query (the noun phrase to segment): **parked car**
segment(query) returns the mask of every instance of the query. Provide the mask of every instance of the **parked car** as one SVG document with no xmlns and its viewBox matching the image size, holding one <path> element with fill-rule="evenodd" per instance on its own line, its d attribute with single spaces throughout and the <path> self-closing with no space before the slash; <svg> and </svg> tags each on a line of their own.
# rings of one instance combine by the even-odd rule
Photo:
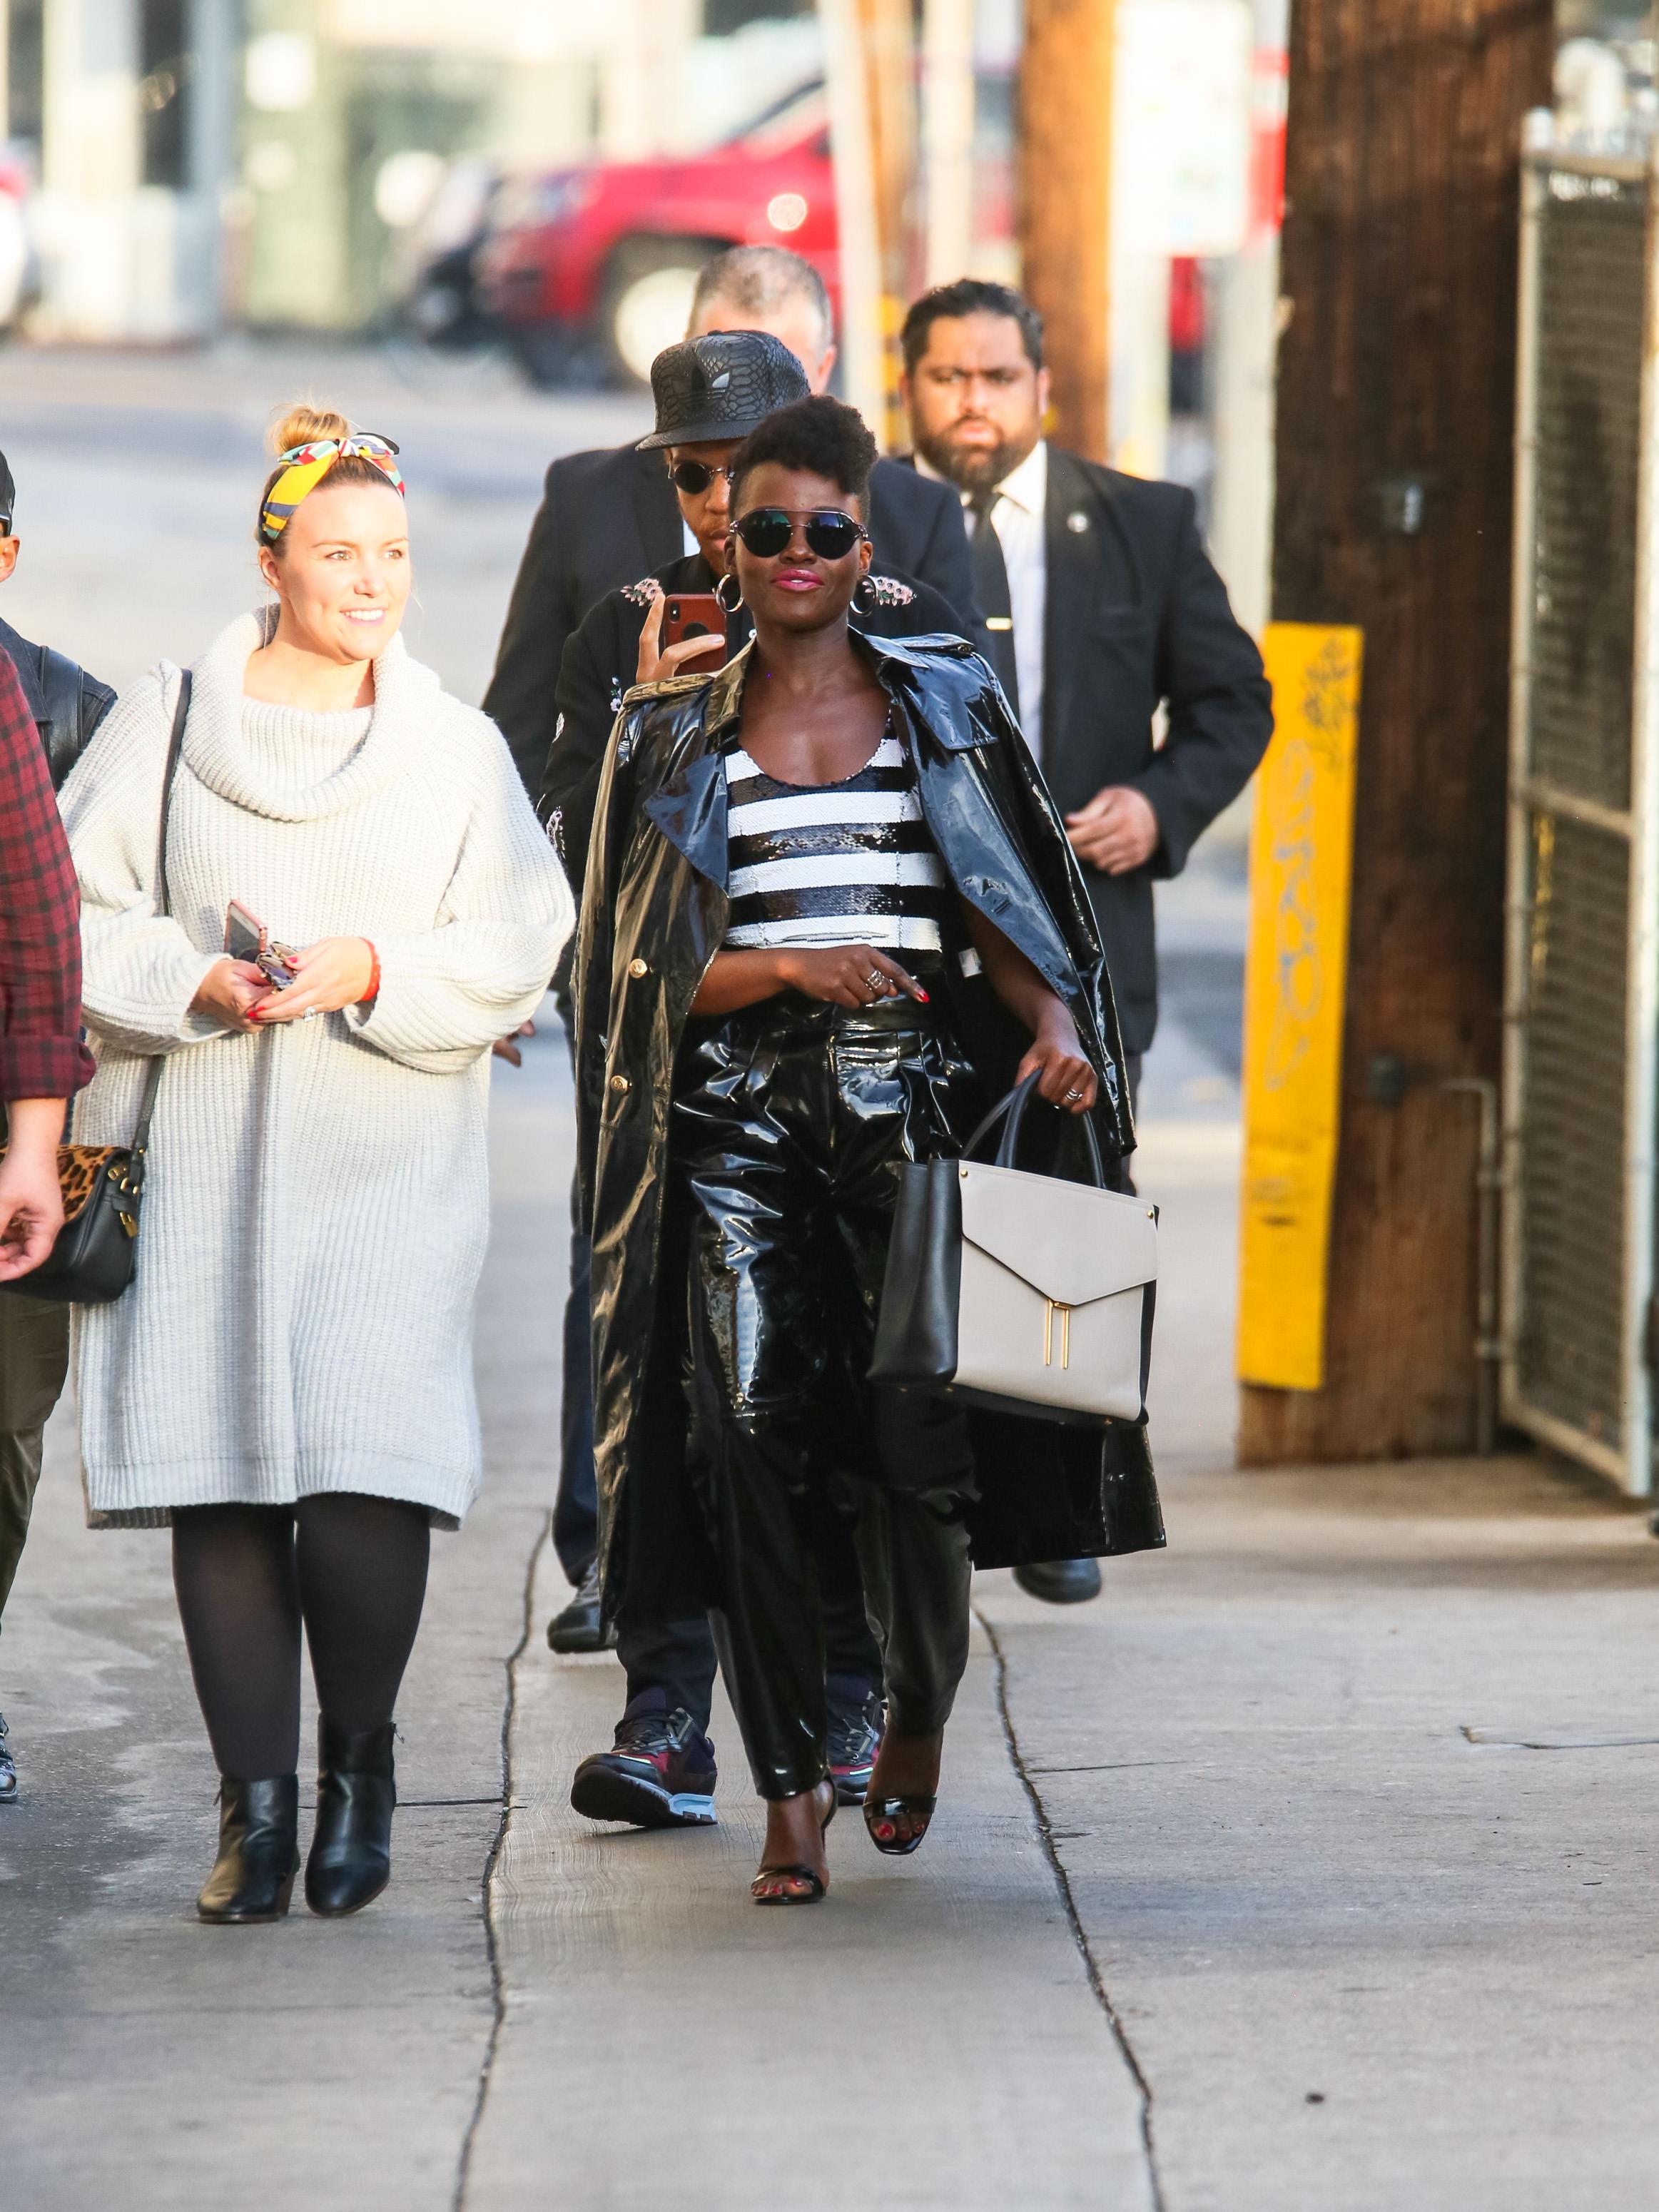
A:
<svg viewBox="0 0 1659 2212">
<path fill-rule="evenodd" d="M 781 243 L 815 263 L 834 290 L 836 278 L 836 222 L 825 96 L 822 82 L 803 85 L 724 143 L 695 156 L 590 167 L 507 180 L 495 196 L 488 231 L 473 263 L 478 298 L 538 381 L 557 381 L 575 364 L 598 357 L 623 380 L 644 380 L 655 352 L 684 334 L 696 271 L 714 252 L 739 243 Z"/>
<path fill-rule="evenodd" d="M 494 318 L 477 295 L 477 258 L 487 238 L 501 180 L 495 166 L 475 156 L 452 161 L 418 218 L 394 234 L 390 289 L 396 303 L 392 323 L 416 342 L 437 350 L 466 351 L 489 342 L 495 336 Z"/>
</svg>

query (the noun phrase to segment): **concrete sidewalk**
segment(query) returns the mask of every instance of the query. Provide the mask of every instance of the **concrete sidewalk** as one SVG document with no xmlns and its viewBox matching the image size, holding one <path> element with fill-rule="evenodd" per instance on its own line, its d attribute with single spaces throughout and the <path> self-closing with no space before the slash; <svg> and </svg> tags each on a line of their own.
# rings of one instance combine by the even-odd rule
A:
<svg viewBox="0 0 1659 2212">
<path fill-rule="evenodd" d="M 557 1332 L 547 1330 L 568 1224 L 568 1148 L 562 1044 L 552 1023 L 519 1078 L 503 1073 L 491 1138 L 499 1203 L 477 1343 L 489 1480 L 462 1536 L 434 1539 L 428 1615 L 399 1705 L 397 1878 L 386 1897 L 357 1920 L 326 1924 L 298 1910 L 276 1929 L 208 1929 L 195 1920 L 192 1898 L 213 1858 L 216 1781 L 189 1680 L 163 1533 L 88 1534 L 83 1526 L 72 1425 L 60 1408 L 27 1551 L 0 1641 L 0 1703 L 11 1725 L 23 1784 L 19 1803 L 0 1809 L 0 1907 L 4 1934 L 0 2064 L 7 2118 L 0 2186 L 4 2211 L 216 2206 L 239 2194 L 276 2212 L 448 2207 L 495 2025 L 495 2001 L 483 1909 L 483 1875 L 502 1822 L 502 1735 L 508 1660 L 525 1631 L 526 1580 L 544 1528 L 558 1391 Z"/>
<path fill-rule="evenodd" d="M 981 1576 L 975 1650 L 949 1743 L 943 1814 L 915 1860 L 880 1860 L 848 1814 L 831 1832 L 832 1895 L 812 1911 L 760 1914 L 745 1898 L 761 1831 L 728 1715 L 720 1717 L 721 1827 L 668 1838 L 593 1831 L 564 1802 L 571 1763 L 609 1732 L 619 1684 L 611 1662 L 555 1660 L 540 1633 L 562 1589 L 540 1534 L 550 1480 L 568 1120 L 562 1049 L 551 1036 L 496 1083 L 497 1224 L 479 1330 L 491 1469 L 483 1502 L 460 1539 L 435 1544 L 432 1601 L 401 1710 L 403 1806 L 392 1889 L 360 1920 L 233 1932 L 198 1927 L 191 1902 L 211 1856 L 213 1780 L 171 1602 L 165 1537 L 87 1535 L 64 1425 L 0 1654 L 0 1697 L 16 1733 L 25 1796 L 0 1814 L 5 2208 L 209 2207 L 240 2194 L 281 2212 L 800 2205 L 1193 2212 L 1647 2208 L 1659 2197 L 1659 2139 L 1647 2093 L 1656 1997 L 1650 1804 L 1659 1779 L 1659 1554 L 1638 1512 L 1538 1461 L 1246 1476 L 1227 1473 L 1236 1139 L 1225 1108 L 1170 1051 L 1139 1169 L 1165 1211 L 1156 1428 L 1171 1547 L 1109 1567 L 1103 1603 L 1059 1613 Z"/>
</svg>

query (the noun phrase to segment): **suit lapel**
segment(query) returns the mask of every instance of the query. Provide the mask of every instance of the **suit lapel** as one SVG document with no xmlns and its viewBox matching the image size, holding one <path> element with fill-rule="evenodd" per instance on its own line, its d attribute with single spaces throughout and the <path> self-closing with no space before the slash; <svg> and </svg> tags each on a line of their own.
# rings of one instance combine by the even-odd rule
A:
<svg viewBox="0 0 1659 2212">
<path fill-rule="evenodd" d="M 1067 737 L 1081 642 L 1091 599 L 1100 591 L 1101 520 L 1094 490 L 1069 453 L 1049 447 L 1045 518 L 1046 580 L 1045 584 L 1043 726 L 1044 748 L 1052 781 Z M 1086 526 L 1079 530 L 1070 519 L 1081 514 Z"/>
</svg>

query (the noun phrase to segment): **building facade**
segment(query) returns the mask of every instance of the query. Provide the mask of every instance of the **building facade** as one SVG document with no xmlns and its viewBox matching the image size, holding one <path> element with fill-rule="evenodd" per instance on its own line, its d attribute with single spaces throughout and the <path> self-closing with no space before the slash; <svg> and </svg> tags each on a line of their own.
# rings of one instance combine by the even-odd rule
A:
<svg viewBox="0 0 1659 2212">
<path fill-rule="evenodd" d="M 349 331 L 375 325 L 403 274 L 399 236 L 447 170 L 467 159 L 497 171 L 634 158 L 703 143 L 738 120 L 751 90 L 767 99 L 789 76 L 811 26 L 810 0 L 0 0 L 0 79 L 12 159 L 29 176 L 39 294 L 29 326 L 46 338 L 170 342 L 204 338 L 228 323 Z"/>
<path fill-rule="evenodd" d="M 45 335 L 94 339 L 165 339 L 203 334 L 216 325 L 221 271 L 221 198 L 234 156 L 239 0 L 6 0 L 3 63 L 8 138 L 33 179 L 30 220 L 40 264 L 38 324 Z"/>
</svg>

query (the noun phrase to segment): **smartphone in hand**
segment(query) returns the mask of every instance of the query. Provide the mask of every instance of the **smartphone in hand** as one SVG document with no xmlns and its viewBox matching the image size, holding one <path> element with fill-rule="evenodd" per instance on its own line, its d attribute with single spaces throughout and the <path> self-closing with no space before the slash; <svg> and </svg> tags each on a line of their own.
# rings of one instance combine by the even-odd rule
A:
<svg viewBox="0 0 1659 2212">
<path fill-rule="evenodd" d="M 223 951 L 233 959 L 256 966 L 275 988 L 286 989 L 295 981 L 290 963 L 298 957 L 293 947 L 271 939 L 264 925 L 240 902 L 232 900 L 228 906 Z"/>
<path fill-rule="evenodd" d="M 726 617 L 715 593 L 668 595 L 664 612 L 662 642 L 665 647 L 691 638 L 706 635 L 708 641 L 706 650 L 685 657 L 678 665 L 678 673 L 707 672 L 724 666 L 727 657 Z"/>
</svg>

